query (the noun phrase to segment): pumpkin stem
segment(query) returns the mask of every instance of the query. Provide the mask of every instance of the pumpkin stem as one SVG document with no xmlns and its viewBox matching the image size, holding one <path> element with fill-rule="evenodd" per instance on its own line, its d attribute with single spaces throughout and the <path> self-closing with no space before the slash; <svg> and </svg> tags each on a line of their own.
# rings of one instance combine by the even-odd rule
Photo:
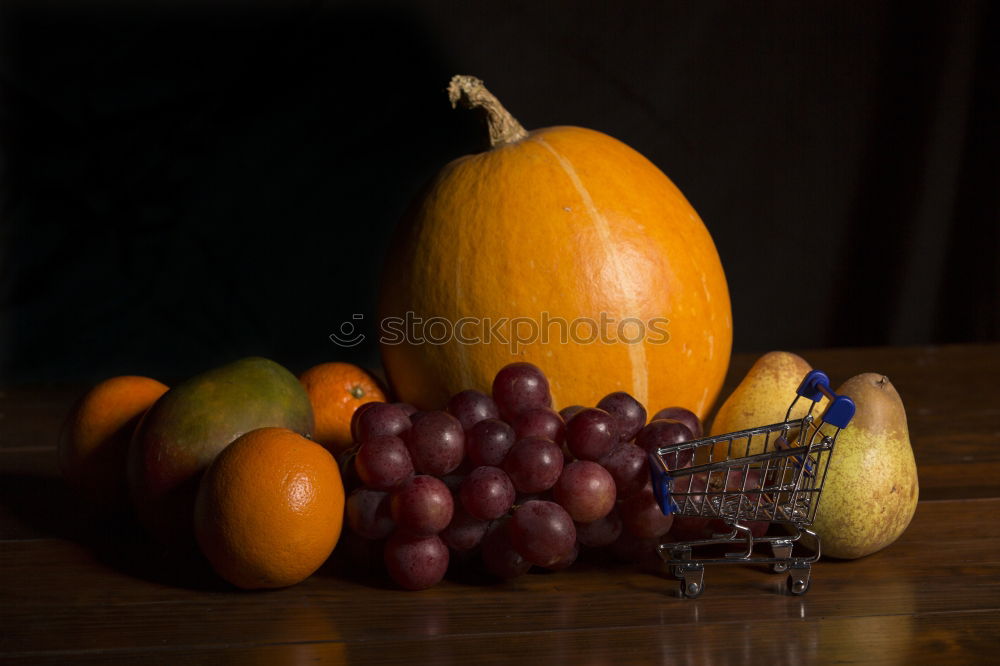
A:
<svg viewBox="0 0 1000 666">
<path fill-rule="evenodd" d="M 468 109 L 482 108 L 486 115 L 491 147 L 517 142 L 527 137 L 528 133 L 520 123 L 507 111 L 496 97 L 488 91 L 481 80 L 475 77 L 466 75 L 455 75 L 451 80 L 448 90 L 449 99 L 453 108 L 460 102 Z"/>
</svg>

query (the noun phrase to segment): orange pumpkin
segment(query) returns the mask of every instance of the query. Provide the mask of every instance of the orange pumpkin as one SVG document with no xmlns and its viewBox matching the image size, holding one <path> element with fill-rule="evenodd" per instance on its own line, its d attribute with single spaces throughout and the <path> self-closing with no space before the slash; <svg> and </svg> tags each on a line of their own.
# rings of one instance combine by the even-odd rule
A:
<svg viewBox="0 0 1000 666">
<path fill-rule="evenodd" d="M 380 306 L 382 359 L 388 378 L 399 398 L 422 408 L 440 408 L 451 394 L 470 387 L 488 392 L 495 372 L 513 360 L 534 362 L 548 375 L 555 406 L 594 405 L 610 391 L 627 390 L 652 411 L 670 405 L 685 406 L 704 418 L 717 396 L 728 367 L 732 338 L 731 311 L 727 284 L 715 245 L 703 222 L 676 186 L 652 163 L 622 142 L 594 130 L 562 126 L 526 132 L 475 77 L 457 76 L 449 88 L 451 100 L 486 110 L 492 149 L 456 159 L 441 170 L 413 206 L 397 232 L 384 269 Z"/>
</svg>

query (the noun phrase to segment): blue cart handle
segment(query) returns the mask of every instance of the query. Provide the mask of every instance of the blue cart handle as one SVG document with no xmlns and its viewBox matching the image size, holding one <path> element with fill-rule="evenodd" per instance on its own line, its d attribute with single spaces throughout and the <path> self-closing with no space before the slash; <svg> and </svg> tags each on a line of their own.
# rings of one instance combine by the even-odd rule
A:
<svg viewBox="0 0 1000 666">
<path fill-rule="evenodd" d="M 855 405 L 852 399 L 847 396 L 835 394 L 830 387 L 829 380 L 826 374 L 819 370 L 813 370 L 807 374 L 797 390 L 798 395 L 815 403 L 825 396 L 829 399 L 830 403 L 822 416 L 822 420 L 838 428 L 845 428 L 854 416 L 855 410 Z"/>
</svg>

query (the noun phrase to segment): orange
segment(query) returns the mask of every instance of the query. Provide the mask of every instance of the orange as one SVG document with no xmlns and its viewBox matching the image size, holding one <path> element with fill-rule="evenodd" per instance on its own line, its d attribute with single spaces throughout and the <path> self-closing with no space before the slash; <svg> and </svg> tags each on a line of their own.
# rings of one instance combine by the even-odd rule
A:
<svg viewBox="0 0 1000 666">
<path fill-rule="evenodd" d="M 704 420 L 721 388 L 728 369 L 732 340 L 731 306 L 725 273 L 710 233 L 684 195 L 660 169 L 629 146 L 599 131 L 563 126 L 526 131 L 478 81 L 458 76 L 452 86 L 453 99 L 486 109 L 493 147 L 485 152 L 461 157 L 443 167 L 398 226 L 384 266 L 378 320 L 398 322 L 381 341 L 383 367 L 397 398 L 421 409 L 439 409 L 453 393 L 470 388 L 489 392 L 495 373 L 512 361 L 530 361 L 546 373 L 555 406 L 594 405 L 609 392 L 626 391 L 654 411 L 660 405 L 683 405 Z"/>
<path fill-rule="evenodd" d="M 353 445 L 350 426 L 353 413 L 363 404 L 375 401 L 385 401 L 386 397 L 373 377 L 357 366 L 341 362 L 330 362 L 314 366 L 300 375 L 299 379 L 305 387 L 313 406 L 315 421 L 314 439 L 336 454 Z"/>
<path fill-rule="evenodd" d="M 313 574 L 331 554 L 340 537 L 344 508 L 344 490 L 337 464 L 331 454 L 320 445 L 290 430 L 282 428 L 261 428 L 240 436 L 216 457 L 201 480 L 195 507 L 195 531 L 200 548 L 218 574 L 237 587 L 248 589 L 284 587 L 298 583 Z"/>
<path fill-rule="evenodd" d="M 81 398 L 68 416 L 61 431 L 57 448 L 59 468 L 67 483 L 89 501 L 102 508 L 124 505 L 127 501 L 126 464 L 130 439 L 140 418 L 156 400 L 168 390 L 167 386 L 154 379 L 140 376 L 118 376 L 100 382 Z"/>
</svg>

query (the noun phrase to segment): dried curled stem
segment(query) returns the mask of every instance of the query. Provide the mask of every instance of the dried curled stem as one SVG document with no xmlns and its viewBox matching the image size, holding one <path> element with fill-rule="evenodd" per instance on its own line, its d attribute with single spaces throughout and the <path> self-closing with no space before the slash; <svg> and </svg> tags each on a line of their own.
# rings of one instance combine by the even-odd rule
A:
<svg viewBox="0 0 1000 666">
<path fill-rule="evenodd" d="M 485 112 L 490 138 L 491 147 L 517 142 L 527 137 L 528 133 L 520 123 L 507 111 L 496 97 L 486 88 L 481 80 L 475 77 L 466 75 L 456 75 L 451 80 L 447 92 L 453 108 L 460 102 L 464 107 L 472 109 L 480 108 Z"/>
</svg>

